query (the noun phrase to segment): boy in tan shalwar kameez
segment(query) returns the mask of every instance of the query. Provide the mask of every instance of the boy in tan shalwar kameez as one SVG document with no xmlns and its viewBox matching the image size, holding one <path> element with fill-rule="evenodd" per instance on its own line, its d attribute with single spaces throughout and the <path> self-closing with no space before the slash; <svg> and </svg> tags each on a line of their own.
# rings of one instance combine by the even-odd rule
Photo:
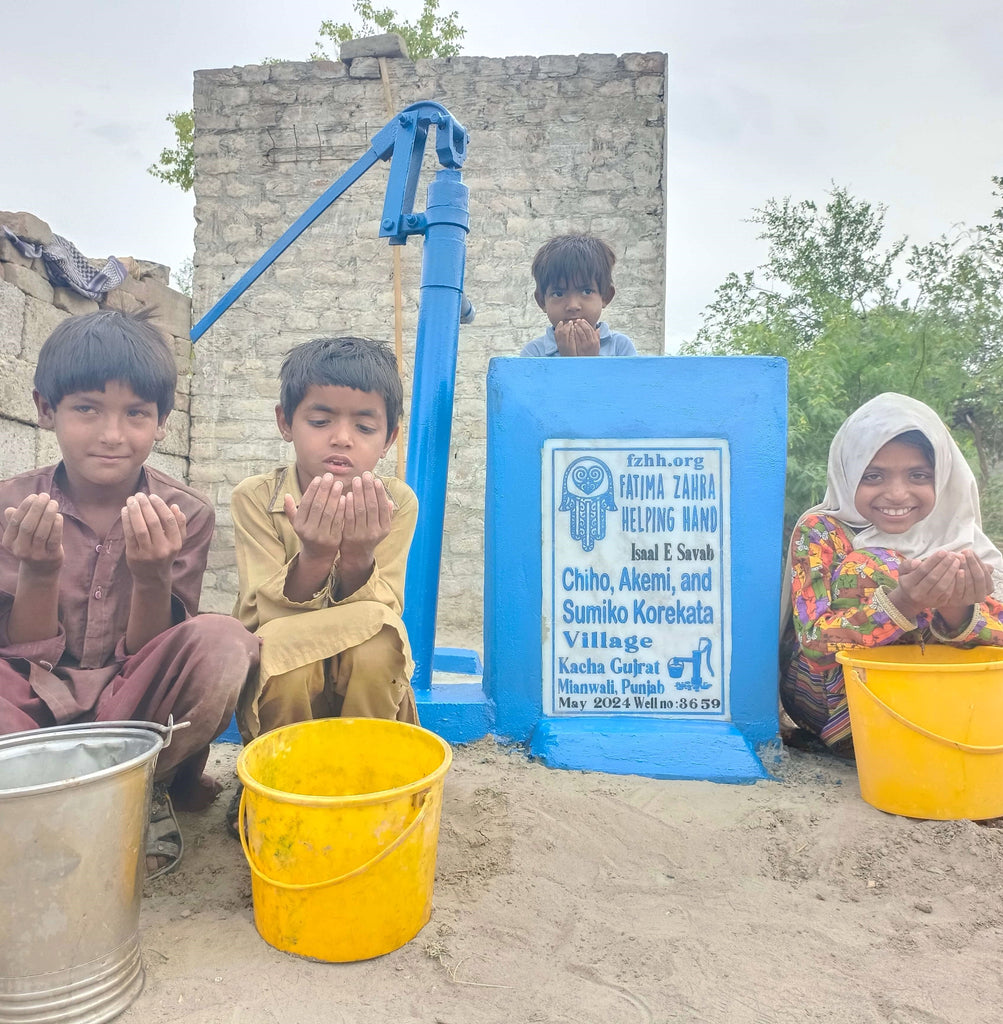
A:
<svg viewBox="0 0 1003 1024">
<path fill-rule="evenodd" d="M 385 345 L 357 337 L 314 340 L 291 350 L 280 368 L 281 400 L 275 412 L 281 436 L 294 446 L 296 463 L 244 480 L 234 490 L 231 501 L 240 589 L 234 614 L 262 640 L 260 671 L 242 692 L 236 715 L 245 742 L 274 728 L 320 717 L 348 716 L 375 717 L 418 723 L 410 679 L 413 663 L 402 616 L 406 561 L 417 518 L 417 498 L 404 482 L 374 476 L 374 467 L 396 439 L 402 407 L 402 387 L 394 356 Z"/>
</svg>

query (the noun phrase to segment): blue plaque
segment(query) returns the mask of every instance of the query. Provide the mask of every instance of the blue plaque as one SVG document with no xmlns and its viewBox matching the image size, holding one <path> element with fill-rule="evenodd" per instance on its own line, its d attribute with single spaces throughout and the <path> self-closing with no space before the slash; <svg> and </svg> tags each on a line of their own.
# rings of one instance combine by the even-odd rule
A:
<svg viewBox="0 0 1003 1024">
<path fill-rule="evenodd" d="M 779 748 L 777 674 L 787 410 L 786 365 L 781 359 L 753 357 L 493 358 L 488 375 L 488 433 L 485 508 L 485 690 L 493 709 L 493 732 L 521 743 L 550 766 L 665 777 L 745 782 L 764 777 Z"/>
</svg>

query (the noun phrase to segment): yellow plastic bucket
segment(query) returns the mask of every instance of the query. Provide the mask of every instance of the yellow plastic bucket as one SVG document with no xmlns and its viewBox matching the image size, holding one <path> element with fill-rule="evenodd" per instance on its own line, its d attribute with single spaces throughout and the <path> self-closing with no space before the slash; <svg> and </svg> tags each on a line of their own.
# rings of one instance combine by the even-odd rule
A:
<svg viewBox="0 0 1003 1024">
<path fill-rule="evenodd" d="M 843 666 L 862 799 L 883 811 L 912 817 L 943 820 L 992 818 L 1003 815 L 1003 649 L 988 647 L 965 649 L 929 644 L 923 647 L 907 645 L 841 651 L 836 656 Z"/>
<path fill-rule="evenodd" d="M 305 722 L 278 729 L 255 739 L 238 756 L 237 773 L 244 786 L 240 818 L 241 841 L 251 871 L 255 925 L 264 940 L 281 950 L 328 962 L 354 961 L 386 954 L 411 940 L 430 919 L 444 779 L 452 760 L 451 748 L 442 738 L 420 727 L 386 720 L 336 718 Z"/>
</svg>

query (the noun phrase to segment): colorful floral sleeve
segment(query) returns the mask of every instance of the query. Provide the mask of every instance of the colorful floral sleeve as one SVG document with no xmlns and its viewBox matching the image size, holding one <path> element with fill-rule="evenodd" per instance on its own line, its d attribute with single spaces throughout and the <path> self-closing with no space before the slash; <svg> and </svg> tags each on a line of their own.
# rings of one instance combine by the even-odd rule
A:
<svg viewBox="0 0 1003 1024">
<path fill-rule="evenodd" d="M 888 592 L 896 586 L 899 557 L 893 552 L 881 549 L 854 551 L 851 539 L 837 521 L 825 516 L 811 515 L 798 522 L 792 542 L 792 598 L 794 625 L 803 658 L 820 673 L 836 665 L 835 652 L 850 647 L 875 647 L 893 643 L 918 626 L 901 615 L 888 598 Z"/>
<path fill-rule="evenodd" d="M 1003 647 L 1003 603 L 991 597 L 980 605 L 974 606 L 971 621 L 959 632 L 952 635 L 946 628 L 946 624 L 935 614 L 929 627 L 932 637 L 938 643 L 972 646 L 992 646 Z"/>
</svg>

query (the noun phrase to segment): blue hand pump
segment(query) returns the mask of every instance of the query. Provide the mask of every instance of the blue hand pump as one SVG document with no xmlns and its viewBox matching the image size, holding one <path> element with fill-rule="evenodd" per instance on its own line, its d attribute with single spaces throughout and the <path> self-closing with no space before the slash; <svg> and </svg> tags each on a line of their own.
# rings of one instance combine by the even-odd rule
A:
<svg viewBox="0 0 1003 1024">
<path fill-rule="evenodd" d="M 463 294 L 467 233 L 469 229 L 468 188 L 460 179 L 469 137 L 466 131 L 441 104 L 425 101 L 408 106 L 373 137 L 370 149 L 318 198 L 191 329 L 191 341 L 196 342 L 287 247 L 378 160 L 391 160 L 379 232 L 392 245 L 403 245 L 411 235 L 423 235 L 422 272 L 407 456 L 406 479 L 419 498 L 419 518 L 408 561 L 404 614 L 415 662 L 414 689 L 431 690 L 431 679 L 459 328 L 460 321 L 469 322 L 474 312 Z M 435 128 L 435 148 L 440 167 L 428 187 L 425 213 L 414 213 L 414 199 L 429 129 Z"/>
</svg>

